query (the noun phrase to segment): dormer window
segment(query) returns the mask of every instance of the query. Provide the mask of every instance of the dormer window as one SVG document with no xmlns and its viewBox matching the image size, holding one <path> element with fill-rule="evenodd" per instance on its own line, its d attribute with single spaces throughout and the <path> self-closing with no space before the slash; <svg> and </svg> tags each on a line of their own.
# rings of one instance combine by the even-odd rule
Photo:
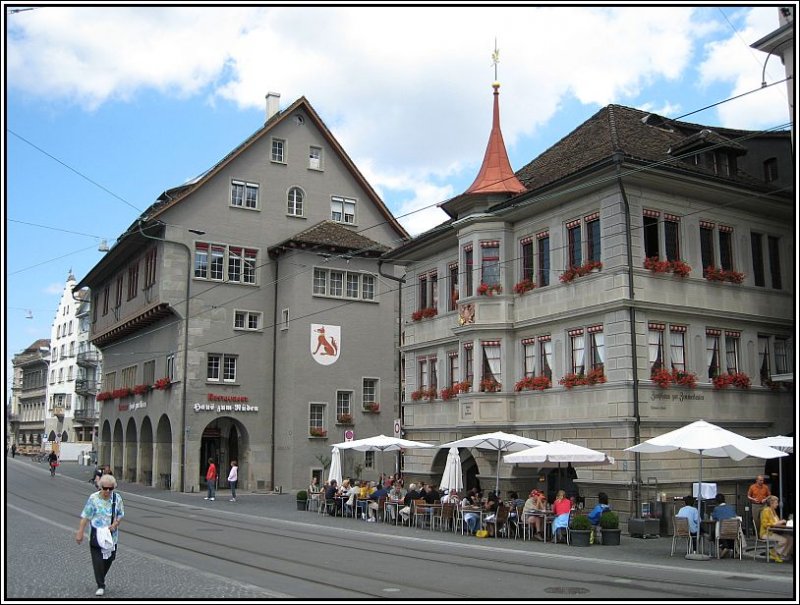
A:
<svg viewBox="0 0 800 605">
<path fill-rule="evenodd" d="M 764 179 L 766 183 L 770 183 L 774 182 L 778 180 L 778 169 L 777 158 L 768 158 L 768 159 L 764 161 Z"/>
</svg>

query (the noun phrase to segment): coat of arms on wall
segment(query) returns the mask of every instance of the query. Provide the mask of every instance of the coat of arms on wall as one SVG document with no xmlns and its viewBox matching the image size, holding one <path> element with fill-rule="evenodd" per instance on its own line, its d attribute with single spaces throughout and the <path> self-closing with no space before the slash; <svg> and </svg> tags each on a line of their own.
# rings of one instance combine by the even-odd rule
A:
<svg viewBox="0 0 800 605">
<path fill-rule="evenodd" d="M 470 303 L 466 303 L 468 304 L 461 305 L 459 309 L 459 317 L 458 321 L 460 326 L 471 324 L 475 321 L 474 314 L 475 316 L 475 311 L 474 304 Z"/>
<path fill-rule="evenodd" d="M 311 324 L 310 337 L 310 351 L 312 356 L 316 362 L 322 365 L 330 365 L 336 362 L 339 358 L 341 347 L 341 326 L 315 324 Z"/>
</svg>

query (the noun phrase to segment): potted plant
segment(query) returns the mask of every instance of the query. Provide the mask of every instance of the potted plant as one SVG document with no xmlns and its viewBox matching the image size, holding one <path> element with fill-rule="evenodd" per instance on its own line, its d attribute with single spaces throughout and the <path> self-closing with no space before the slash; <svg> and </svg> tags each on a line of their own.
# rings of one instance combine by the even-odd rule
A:
<svg viewBox="0 0 800 605">
<path fill-rule="evenodd" d="M 306 490 L 298 490 L 296 497 L 297 511 L 305 511 L 307 508 L 308 494 Z"/>
<path fill-rule="evenodd" d="M 514 293 L 521 295 L 535 288 L 535 284 L 530 278 L 526 278 L 515 284 L 514 289 Z"/>
<path fill-rule="evenodd" d="M 569 541 L 572 546 L 590 546 L 590 541 L 591 533 L 593 529 L 590 521 L 586 515 L 576 515 L 571 517 L 569 525 Z"/>
<path fill-rule="evenodd" d="M 351 414 L 341 414 L 337 416 L 337 424 L 346 425 L 353 425 L 353 418 Z"/>
<path fill-rule="evenodd" d="M 664 368 L 660 368 L 662 369 L 655 370 L 651 372 L 651 380 L 657 384 L 660 388 L 665 389 L 669 387 L 673 380 L 672 373 L 668 370 Z"/>
<path fill-rule="evenodd" d="M 619 527 L 619 517 L 617 513 L 608 509 L 602 513 L 599 520 L 599 525 L 602 531 L 601 536 L 601 543 L 604 545 L 620 545 L 621 530 Z"/>
</svg>

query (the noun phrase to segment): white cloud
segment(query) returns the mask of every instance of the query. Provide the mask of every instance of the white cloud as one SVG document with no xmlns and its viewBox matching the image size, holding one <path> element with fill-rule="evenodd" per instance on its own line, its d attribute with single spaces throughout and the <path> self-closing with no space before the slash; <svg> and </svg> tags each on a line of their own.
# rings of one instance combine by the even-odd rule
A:
<svg viewBox="0 0 800 605">
<path fill-rule="evenodd" d="M 61 295 L 64 290 L 64 283 L 55 282 L 50 284 L 43 289 L 43 294 L 54 295 Z"/>
<path fill-rule="evenodd" d="M 699 71 L 703 85 L 710 85 L 719 82 L 732 85 L 731 97 L 757 89 L 761 86 L 764 65 L 768 58 L 768 54 L 752 49 L 749 45 L 778 27 L 778 19 L 775 7 L 753 9 L 744 13 L 744 27 L 727 39 L 710 42 L 705 47 L 707 57 L 700 66 Z M 754 129 L 767 128 L 786 123 L 790 119 L 787 100 L 786 84 L 772 86 L 719 106 L 718 111 L 722 125 L 734 128 Z M 785 71 L 779 58 L 770 55 L 766 71 L 766 81 L 769 83 L 784 79 Z"/>
<path fill-rule="evenodd" d="M 644 103 L 638 96 L 657 83 L 681 84 L 697 66 L 700 41 L 721 33 L 719 14 L 689 7 L 363 7 L 354 8 L 317 6 L 288 8 L 130 7 L 83 8 L 49 7 L 18 14 L 8 20 L 8 85 L 26 95 L 79 104 L 90 111 L 107 102 L 132 100 L 145 89 L 172 96 L 201 95 L 212 103 L 227 101 L 244 108 L 263 108 L 266 91 L 280 91 L 284 105 L 303 95 L 308 98 L 374 186 L 394 198 L 406 200 L 392 210 L 398 213 L 437 203 L 457 193 L 441 183 L 456 176 L 468 179 L 476 174 L 490 130 L 493 74 L 490 55 L 496 36 L 500 50 L 501 111 L 504 139 L 510 148 L 553 119 L 568 99 L 599 107 L 611 103 Z M 760 64 L 746 45 L 778 25 L 775 9 L 750 10 L 745 30 L 705 47 L 709 55 L 700 68 L 704 84 L 722 80 L 739 92 L 759 85 Z M 739 128 L 786 121 L 785 104 L 764 108 L 766 95 L 779 93 L 776 88 L 718 110 L 726 123 Z M 406 220 L 411 229 L 431 224 L 442 212 L 433 210 Z M 671 98 L 649 102 L 668 115 L 681 106 Z"/>
</svg>

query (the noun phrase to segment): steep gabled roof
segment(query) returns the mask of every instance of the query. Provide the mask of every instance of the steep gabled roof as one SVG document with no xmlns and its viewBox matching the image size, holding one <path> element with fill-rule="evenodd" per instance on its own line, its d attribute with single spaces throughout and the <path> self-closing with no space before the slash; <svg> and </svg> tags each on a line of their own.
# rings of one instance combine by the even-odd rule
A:
<svg viewBox="0 0 800 605">
<path fill-rule="evenodd" d="M 363 236 L 346 227 L 329 220 L 325 220 L 303 231 L 280 243 L 269 248 L 270 254 L 278 254 L 287 249 L 315 249 L 321 252 L 352 252 L 354 256 L 369 256 L 376 257 L 391 249 L 371 239 Z"/>
<path fill-rule="evenodd" d="M 191 181 L 165 191 L 139 218 L 146 220 L 155 219 L 166 210 L 188 197 L 256 142 L 268 134 L 274 127 L 287 119 L 298 109 L 303 109 L 354 178 L 365 191 L 370 199 L 387 221 L 403 239 L 408 239 L 408 234 L 393 215 L 356 166 L 305 97 L 303 96 L 286 108 L 269 118 L 261 128 L 251 135 L 212 167 Z M 138 228 L 138 219 L 128 228 L 127 232 Z"/>
</svg>

